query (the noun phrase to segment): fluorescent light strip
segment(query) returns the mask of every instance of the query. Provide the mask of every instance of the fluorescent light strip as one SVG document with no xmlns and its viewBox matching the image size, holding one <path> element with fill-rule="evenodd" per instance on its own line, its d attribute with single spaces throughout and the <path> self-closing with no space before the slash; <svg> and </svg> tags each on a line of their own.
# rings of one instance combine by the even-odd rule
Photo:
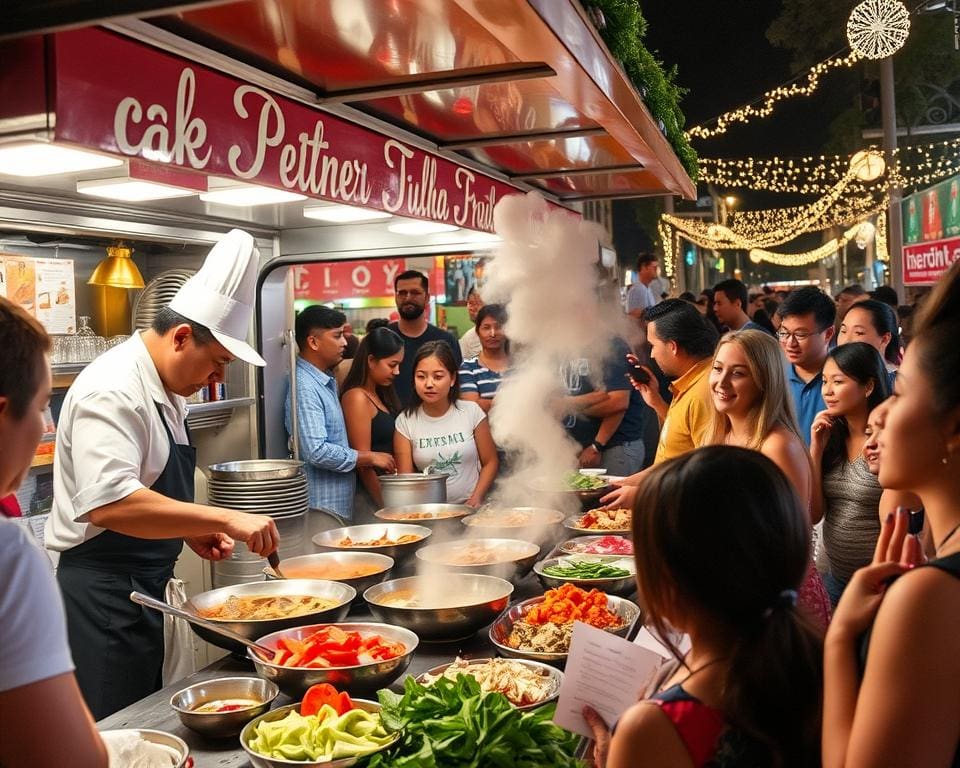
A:
<svg viewBox="0 0 960 768">
<path fill-rule="evenodd" d="M 263 186 L 238 183 L 228 183 L 215 179 L 209 179 L 209 191 L 199 195 L 200 199 L 205 202 L 238 207 L 252 207 L 260 205 L 277 204 L 307 199 L 305 195 Z"/>
<path fill-rule="evenodd" d="M 124 160 L 96 153 L 79 150 L 59 145 L 36 141 L 0 145 L 0 174 L 24 177 L 37 177 L 72 173 L 121 166 Z"/>
<path fill-rule="evenodd" d="M 125 178 L 103 179 L 77 182 L 77 191 L 83 194 L 103 198 L 122 201 L 137 202 L 190 196 L 198 194 L 196 190 L 151 182 Z"/>
<path fill-rule="evenodd" d="M 304 206 L 303 211 L 304 217 L 332 223 L 349 223 L 387 219 L 392 218 L 392 214 L 383 211 L 340 204 L 328 204 L 324 205 L 316 205 Z"/>
<path fill-rule="evenodd" d="M 413 220 L 399 221 L 387 226 L 388 231 L 399 234 L 415 235 L 457 231 L 458 227 L 452 225 L 436 222 Z"/>
</svg>

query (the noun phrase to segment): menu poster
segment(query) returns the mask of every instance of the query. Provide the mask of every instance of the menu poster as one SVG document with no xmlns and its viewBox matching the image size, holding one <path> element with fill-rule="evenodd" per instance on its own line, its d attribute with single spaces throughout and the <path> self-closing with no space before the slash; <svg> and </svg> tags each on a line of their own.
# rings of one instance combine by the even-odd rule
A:
<svg viewBox="0 0 960 768">
<path fill-rule="evenodd" d="M 36 259 L 16 254 L 0 253 L 0 295 L 19 305 L 40 321 L 50 334 L 67 334 L 76 332 L 76 303 L 73 259 Z"/>
</svg>

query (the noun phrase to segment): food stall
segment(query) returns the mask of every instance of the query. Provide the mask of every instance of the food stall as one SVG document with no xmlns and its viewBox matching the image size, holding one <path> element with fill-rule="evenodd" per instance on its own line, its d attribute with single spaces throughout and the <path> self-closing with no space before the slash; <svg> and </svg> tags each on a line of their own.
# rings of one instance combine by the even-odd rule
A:
<svg viewBox="0 0 960 768">
<path fill-rule="evenodd" d="M 141 18 L 77 17 L 66 31 L 43 15 L 43 2 L 15 35 L 0 42 L 0 251 L 52 260 L 75 255 L 77 294 L 113 240 L 126 240 L 147 284 L 171 271 L 196 269 L 209 245 L 233 226 L 256 236 L 262 261 L 257 317 L 249 334 L 269 365 L 262 372 L 234 362 L 228 375 L 226 398 L 192 406 L 201 466 L 241 459 L 287 457 L 281 416 L 296 301 L 329 301 L 349 311 L 354 323 L 390 309 L 389 276 L 403 265 L 431 270 L 434 320 L 465 297 L 472 269 L 494 242 L 492 208 L 506 195 L 535 189 L 553 205 L 577 212 L 593 201 L 641 195 L 694 195 L 694 187 L 640 97 L 574 0 L 506 0 L 495 5 L 459 0 L 374 3 L 248 1 L 180 6 L 153 3 Z M 244 765 L 246 758 L 235 745 L 215 748 L 178 724 L 164 691 L 106 720 L 103 727 L 135 724 L 183 734 L 202 766 L 209 751 L 219 765 Z M 485 629 L 464 642 L 419 646 L 408 669 L 415 674 L 463 652 L 495 655 Z M 208 678 L 251 666 L 230 657 L 197 674 Z M 216 586 L 209 572 L 198 571 L 187 583 L 190 595 Z M 519 579 L 514 599 L 543 591 L 534 573 Z M 67 387 L 79 364 L 55 369 L 58 384 Z M 351 607 L 350 621 L 370 618 L 361 600 Z M 262 579 L 258 563 L 245 565 L 244 578 Z"/>
</svg>

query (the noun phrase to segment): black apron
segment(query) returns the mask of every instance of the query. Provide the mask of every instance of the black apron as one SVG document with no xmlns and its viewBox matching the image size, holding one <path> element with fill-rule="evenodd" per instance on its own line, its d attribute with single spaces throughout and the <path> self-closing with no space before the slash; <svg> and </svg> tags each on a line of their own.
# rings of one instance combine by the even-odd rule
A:
<svg viewBox="0 0 960 768">
<path fill-rule="evenodd" d="M 162 613 L 130 602 L 129 595 L 132 591 L 141 591 L 161 600 L 183 545 L 183 539 L 142 539 L 104 529 L 100 534 L 61 554 L 57 575 L 65 603 L 69 641 L 80 689 L 95 719 L 101 719 L 161 688 L 164 650 Z M 150 488 L 166 497 L 187 502 L 194 501 L 194 473 L 196 465 L 196 449 L 189 445 L 177 445 L 163 415 L 160 403 L 156 403 L 170 446 L 169 458 L 161 474 Z"/>
</svg>

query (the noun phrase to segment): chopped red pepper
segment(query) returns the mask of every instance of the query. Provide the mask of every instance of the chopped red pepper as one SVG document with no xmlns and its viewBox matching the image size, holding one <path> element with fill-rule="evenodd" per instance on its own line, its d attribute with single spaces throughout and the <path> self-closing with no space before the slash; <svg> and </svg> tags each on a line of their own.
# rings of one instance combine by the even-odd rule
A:
<svg viewBox="0 0 960 768">
<path fill-rule="evenodd" d="M 312 686 L 303 697 L 300 708 L 300 714 L 304 716 L 315 715 L 321 710 L 324 705 L 330 705 L 340 716 L 356 708 L 349 696 L 346 692 L 338 692 L 336 688 L 329 684 L 324 683 Z"/>
<path fill-rule="evenodd" d="M 375 634 L 365 636 L 358 632 L 345 630 L 335 626 L 324 626 L 305 639 L 282 638 L 278 641 L 273 660 L 274 664 L 288 667 L 313 668 L 351 667 L 373 662 L 392 659 L 403 654 L 407 650 L 403 644 L 388 640 Z"/>
</svg>

